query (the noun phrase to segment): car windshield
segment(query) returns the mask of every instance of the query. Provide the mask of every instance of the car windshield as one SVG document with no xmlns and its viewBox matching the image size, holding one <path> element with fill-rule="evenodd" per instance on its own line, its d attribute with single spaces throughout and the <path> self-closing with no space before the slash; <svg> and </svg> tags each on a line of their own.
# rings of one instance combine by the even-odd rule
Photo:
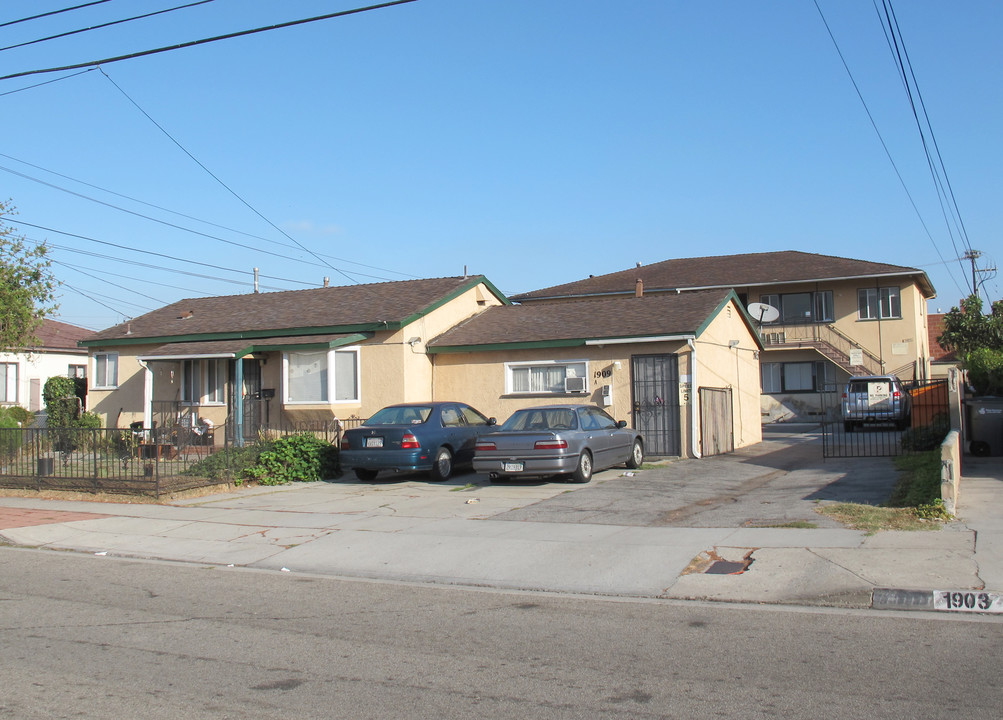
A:
<svg viewBox="0 0 1003 720">
<path fill-rule="evenodd" d="M 573 410 L 558 408 L 523 409 L 513 414 L 500 428 L 504 431 L 532 431 L 536 430 L 547 431 L 573 430 L 578 428 L 576 416 Z"/>
<path fill-rule="evenodd" d="M 380 410 L 369 419 L 365 424 L 370 426 L 375 425 L 404 425 L 421 424 L 427 421 L 432 411 L 432 406 L 391 406 Z"/>
</svg>

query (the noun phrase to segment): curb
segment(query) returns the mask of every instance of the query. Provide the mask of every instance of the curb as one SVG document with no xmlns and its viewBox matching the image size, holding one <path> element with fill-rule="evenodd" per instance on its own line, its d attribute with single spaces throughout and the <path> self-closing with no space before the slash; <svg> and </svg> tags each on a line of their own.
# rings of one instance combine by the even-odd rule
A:
<svg viewBox="0 0 1003 720">
<path fill-rule="evenodd" d="M 907 590 L 884 588 L 875 588 L 872 593 L 871 608 L 879 610 L 909 610 L 930 611 L 934 610 L 934 591 Z"/>
</svg>

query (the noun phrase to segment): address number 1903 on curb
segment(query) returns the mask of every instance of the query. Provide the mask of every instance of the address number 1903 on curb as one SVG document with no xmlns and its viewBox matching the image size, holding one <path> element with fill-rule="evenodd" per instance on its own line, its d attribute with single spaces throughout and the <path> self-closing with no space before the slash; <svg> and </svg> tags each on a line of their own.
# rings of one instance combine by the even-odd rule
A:
<svg viewBox="0 0 1003 720">
<path fill-rule="evenodd" d="M 934 599 L 934 610 L 962 612 L 1003 613 L 1003 594 L 992 592 L 966 591 L 938 591 L 933 591 Z"/>
</svg>

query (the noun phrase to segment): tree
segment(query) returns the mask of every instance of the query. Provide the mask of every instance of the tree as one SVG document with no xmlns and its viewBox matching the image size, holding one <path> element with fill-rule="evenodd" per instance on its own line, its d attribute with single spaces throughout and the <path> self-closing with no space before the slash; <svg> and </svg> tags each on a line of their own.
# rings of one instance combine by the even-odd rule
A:
<svg viewBox="0 0 1003 720">
<path fill-rule="evenodd" d="M 956 351 L 962 366 L 966 369 L 969 381 L 978 395 L 1003 395 L 1003 301 L 998 300 L 992 303 L 990 315 L 982 313 L 982 302 L 978 295 L 973 295 L 961 301 L 961 308 L 955 307 L 944 316 L 944 331 L 938 338 L 938 342 L 947 349 Z"/>
<path fill-rule="evenodd" d="M 0 350 L 18 350 L 32 347 L 38 344 L 35 332 L 45 318 L 53 313 L 58 307 L 54 302 L 57 283 L 50 270 L 51 261 L 47 257 L 48 248 L 43 244 L 32 246 L 21 236 L 16 235 L 13 229 L 3 221 L 16 213 L 10 201 L 0 201 Z"/>
</svg>

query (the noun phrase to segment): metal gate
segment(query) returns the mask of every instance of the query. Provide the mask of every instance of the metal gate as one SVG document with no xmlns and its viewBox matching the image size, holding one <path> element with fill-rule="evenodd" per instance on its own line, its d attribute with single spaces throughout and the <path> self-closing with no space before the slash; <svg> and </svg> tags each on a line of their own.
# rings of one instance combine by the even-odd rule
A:
<svg viewBox="0 0 1003 720">
<path fill-rule="evenodd" d="M 938 446 L 950 428 L 948 384 L 946 380 L 928 380 L 903 383 L 904 387 L 909 393 L 911 400 L 911 410 L 908 428 L 898 429 L 892 422 L 868 424 L 848 432 L 842 418 L 841 404 L 844 388 L 830 385 L 822 395 L 823 399 L 822 445 L 824 457 L 871 457 L 894 456 L 926 451 Z"/>
<path fill-rule="evenodd" d="M 645 451 L 648 456 L 679 456 L 681 448 L 678 358 L 674 355 L 632 356 L 632 377 L 634 426 L 644 437 Z"/>
<path fill-rule="evenodd" d="M 708 456 L 734 452 L 734 442 L 732 392 L 729 388 L 703 388 L 699 388 L 701 442 L 701 455 Z"/>
</svg>

